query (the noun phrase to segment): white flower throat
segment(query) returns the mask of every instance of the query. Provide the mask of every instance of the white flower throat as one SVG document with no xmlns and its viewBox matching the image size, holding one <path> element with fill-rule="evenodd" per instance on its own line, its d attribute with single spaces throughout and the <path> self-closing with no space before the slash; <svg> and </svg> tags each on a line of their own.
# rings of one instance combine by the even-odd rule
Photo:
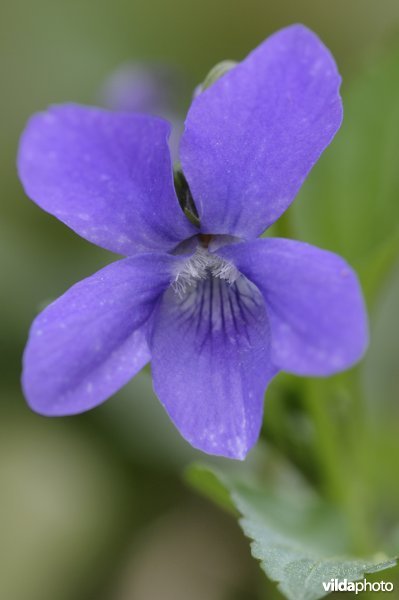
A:
<svg viewBox="0 0 399 600">
<path fill-rule="evenodd" d="M 207 247 L 198 246 L 194 254 L 188 259 L 180 265 L 179 269 L 172 284 L 173 289 L 181 298 L 189 291 L 196 287 L 199 281 L 209 278 L 213 278 L 223 280 L 230 284 L 234 283 L 241 274 L 234 265 L 223 258 L 209 251 Z"/>
</svg>

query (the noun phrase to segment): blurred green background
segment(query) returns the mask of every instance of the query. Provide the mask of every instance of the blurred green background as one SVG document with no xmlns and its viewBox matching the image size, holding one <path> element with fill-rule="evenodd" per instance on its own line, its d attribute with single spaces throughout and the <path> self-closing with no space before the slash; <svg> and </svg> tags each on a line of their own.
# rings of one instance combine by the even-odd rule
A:
<svg viewBox="0 0 399 600">
<path fill-rule="evenodd" d="M 355 552 L 366 554 L 380 549 L 392 554 L 399 551 L 399 314 L 399 168 L 399 3 L 395 0 L 336 0 L 332 2 L 284 0 L 198 0 L 79 0 L 2 0 L 0 7 L 0 170 L 1 204 L 0 235 L 1 294 L 0 515 L 0 598 L 6 600 L 256 600 L 282 597 L 260 571 L 236 522 L 193 492 L 183 481 L 181 471 L 194 459 L 202 458 L 175 431 L 152 393 L 150 376 L 146 371 L 104 405 L 85 415 L 51 420 L 32 414 L 26 406 L 19 387 L 21 355 L 31 321 L 45 301 L 55 298 L 75 282 L 114 259 L 111 254 L 91 246 L 25 198 L 16 176 L 15 159 L 19 136 L 29 115 L 51 103 L 70 101 L 95 104 L 105 79 L 126 60 L 169 62 L 184 73 L 188 91 L 201 81 L 214 64 L 226 58 L 240 60 L 273 30 L 298 21 L 314 29 L 330 47 L 344 76 L 345 126 L 317 166 L 296 202 L 274 231 L 341 252 L 359 271 L 368 298 L 372 343 L 363 364 L 350 373 L 324 381 L 309 382 L 281 375 L 269 391 L 263 437 L 273 453 L 285 455 L 325 497 L 347 516 Z M 189 92 L 181 96 L 181 107 L 189 106 Z M 398 574 L 392 571 L 385 578 L 398 581 Z"/>
</svg>

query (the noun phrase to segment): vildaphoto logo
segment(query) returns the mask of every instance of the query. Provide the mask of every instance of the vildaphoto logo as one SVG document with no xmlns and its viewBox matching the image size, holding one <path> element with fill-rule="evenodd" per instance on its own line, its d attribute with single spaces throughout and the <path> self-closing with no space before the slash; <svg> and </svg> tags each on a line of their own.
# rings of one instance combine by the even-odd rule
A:
<svg viewBox="0 0 399 600">
<path fill-rule="evenodd" d="M 323 585 L 325 592 L 355 592 L 355 594 L 366 591 L 379 592 L 393 592 L 394 586 L 392 582 L 386 582 L 382 581 L 378 582 L 369 582 L 365 580 L 353 582 L 346 579 L 341 580 L 337 579 L 332 579 L 327 582 L 323 582 Z"/>
</svg>

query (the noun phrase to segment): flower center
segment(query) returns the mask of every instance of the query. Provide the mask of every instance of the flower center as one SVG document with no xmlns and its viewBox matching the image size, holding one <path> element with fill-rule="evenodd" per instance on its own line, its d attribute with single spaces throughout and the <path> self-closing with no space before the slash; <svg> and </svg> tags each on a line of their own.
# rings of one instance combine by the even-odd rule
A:
<svg viewBox="0 0 399 600">
<path fill-rule="evenodd" d="M 191 257 L 181 264 L 173 282 L 172 287 L 177 294 L 182 298 L 198 284 L 199 282 L 209 278 L 213 278 L 223 280 L 231 285 L 236 281 L 240 274 L 236 267 L 231 263 L 216 254 L 209 252 L 208 247 L 210 241 L 212 237 L 211 235 L 204 235 L 200 237 L 206 240 L 200 239 L 201 243 L 197 248 L 195 252 Z"/>
</svg>

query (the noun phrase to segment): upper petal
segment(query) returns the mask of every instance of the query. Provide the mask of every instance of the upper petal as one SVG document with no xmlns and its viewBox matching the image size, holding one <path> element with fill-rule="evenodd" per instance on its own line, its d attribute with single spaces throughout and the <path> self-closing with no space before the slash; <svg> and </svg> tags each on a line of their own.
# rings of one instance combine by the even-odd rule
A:
<svg viewBox="0 0 399 600">
<path fill-rule="evenodd" d="M 257 440 L 262 420 L 264 392 L 267 384 L 276 371 L 271 365 L 269 349 L 270 345 L 269 327 L 263 300 L 258 290 L 243 277 L 231 285 L 221 279 L 210 277 L 203 280 L 180 297 L 172 288 L 165 293 L 163 299 L 154 316 L 153 331 L 150 341 L 154 389 L 172 420 L 183 436 L 195 447 L 207 453 L 242 459 Z"/>
<path fill-rule="evenodd" d="M 86 239 L 112 251 L 129 255 L 141 251 L 171 249 L 193 232 L 193 228 L 182 213 L 174 189 L 171 162 L 168 146 L 169 124 L 160 118 L 126 113 L 118 113 L 75 105 L 51 107 L 47 112 L 35 115 L 29 122 L 21 140 L 18 161 L 19 174 L 26 192 L 41 208 L 54 215 Z"/>
<path fill-rule="evenodd" d="M 265 299 L 271 327 L 273 361 L 280 369 L 302 375 L 328 375 L 350 367 L 361 358 L 367 346 L 368 340 L 367 316 L 361 290 L 355 273 L 341 257 L 304 243 L 285 239 L 261 239 L 223 248 L 219 253 L 234 263 L 261 291 Z"/>
<path fill-rule="evenodd" d="M 33 410 L 46 415 L 61 415 L 78 413 L 87 410 L 100 403 L 116 391 L 138 372 L 150 358 L 146 337 L 147 322 L 153 311 L 156 300 L 170 282 L 173 262 L 176 258 L 153 254 L 128 258 L 109 265 L 92 276 L 76 284 L 57 300 L 48 306 L 34 321 L 24 355 L 23 386 L 26 398 Z"/>
<path fill-rule="evenodd" d="M 200 216 L 202 231 L 210 233 L 226 233 L 245 238 L 257 236 L 283 213 L 293 200 L 306 176 L 340 126 L 342 118 L 342 108 L 339 92 L 340 78 L 332 56 L 316 35 L 303 26 L 295 25 L 282 30 L 267 39 L 244 60 L 196 98 L 189 111 L 181 144 L 181 162 Z"/>
</svg>

